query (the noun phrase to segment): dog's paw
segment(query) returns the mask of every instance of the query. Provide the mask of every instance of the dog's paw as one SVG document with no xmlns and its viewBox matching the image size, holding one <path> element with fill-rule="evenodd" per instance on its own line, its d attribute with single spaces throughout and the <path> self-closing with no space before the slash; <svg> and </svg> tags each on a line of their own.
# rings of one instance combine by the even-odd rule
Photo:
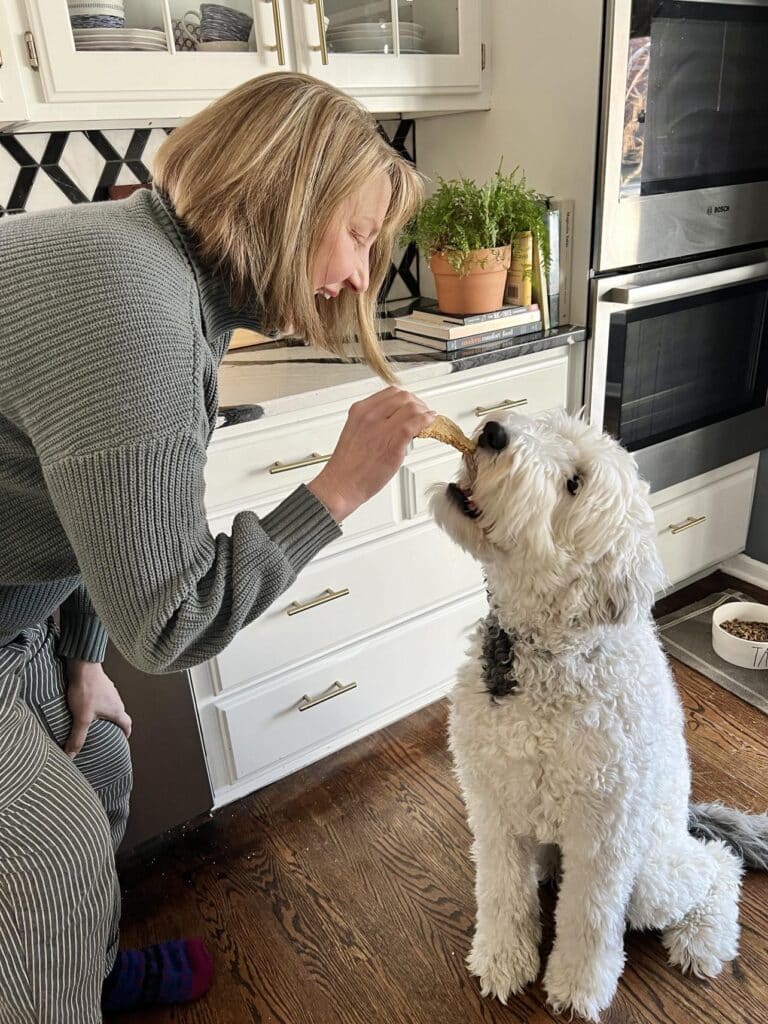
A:
<svg viewBox="0 0 768 1024">
<path fill-rule="evenodd" d="M 568 960 L 555 949 L 550 956 L 544 978 L 544 986 L 549 1004 L 556 1014 L 574 1013 L 588 1021 L 599 1022 L 600 1012 L 608 1007 L 614 998 L 623 963 L 623 955 L 619 957 L 610 956 L 592 961 L 573 959 Z"/>
<path fill-rule="evenodd" d="M 538 947 L 532 942 L 515 941 L 490 943 L 476 937 L 466 964 L 470 972 L 479 979 L 481 992 L 484 997 L 495 996 L 504 1004 L 510 996 L 520 992 L 537 978 L 540 965 Z"/>
</svg>

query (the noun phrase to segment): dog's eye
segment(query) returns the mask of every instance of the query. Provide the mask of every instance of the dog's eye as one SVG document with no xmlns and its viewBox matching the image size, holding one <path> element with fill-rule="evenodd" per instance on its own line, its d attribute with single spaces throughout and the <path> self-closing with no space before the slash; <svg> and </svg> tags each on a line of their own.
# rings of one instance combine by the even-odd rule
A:
<svg viewBox="0 0 768 1024">
<path fill-rule="evenodd" d="M 566 484 L 568 491 L 572 496 L 576 494 L 579 488 L 581 483 L 581 479 L 578 474 L 568 479 Z"/>
</svg>

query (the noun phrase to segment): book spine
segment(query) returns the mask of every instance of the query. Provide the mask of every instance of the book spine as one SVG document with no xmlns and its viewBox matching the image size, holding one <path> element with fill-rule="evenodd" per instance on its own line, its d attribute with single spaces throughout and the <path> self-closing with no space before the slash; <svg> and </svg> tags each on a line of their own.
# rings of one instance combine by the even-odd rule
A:
<svg viewBox="0 0 768 1024">
<path fill-rule="evenodd" d="M 520 306 L 507 306 L 501 309 L 480 314 L 467 315 L 463 317 L 439 314 L 415 310 L 412 315 L 421 320 L 432 323 L 442 323 L 452 326 L 458 326 L 469 325 L 487 322 L 513 315 L 520 312 L 526 312 L 528 307 Z"/>
<path fill-rule="evenodd" d="M 552 207 L 560 211 L 560 241 L 559 245 L 560 267 L 559 308 L 560 324 L 569 324 L 572 320 L 572 278 L 575 202 L 571 199 L 556 199 L 551 201 Z"/>
<path fill-rule="evenodd" d="M 550 263 L 547 275 L 547 287 L 549 300 L 550 324 L 551 328 L 559 325 L 560 259 L 560 210 L 549 207 L 547 211 L 547 222 L 550 253 Z"/>
<path fill-rule="evenodd" d="M 450 341 L 445 347 L 449 352 L 470 347 L 478 347 L 482 345 L 488 345 L 542 331 L 542 324 L 540 319 L 535 322 L 526 324 L 496 332 L 488 332 L 484 334 Z"/>
<path fill-rule="evenodd" d="M 538 240 L 534 239 L 533 252 L 533 291 L 541 311 L 542 327 L 545 331 L 550 329 L 550 322 L 546 271 L 543 256 Z"/>
<path fill-rule="evenodd" d="M 410 317 L 395 319 L 395 328 L 418 334 L 423 334 L 443 341 L 460 339 L 464 337 L 473 337 L 487 332 L 485 321 L 475 325 L 446 325 Z M 513 316 L 508 319 L 496 321 L 497 327 L 493 329 L 492 322 L 488 325 L 489 330 L 501 330 L 529 323 L 540 318 L 539 308 L 535 310 L 527 310 Z"/>
<path fill-rule="evenodd" d="M 541 320 L 539 319 L 534 322 L 494 331 L 485 332 L 467 337 L 456 339 L 448 339 L 442 340 L 398 329 L 395 336 L 401 340 L 414 341 L 444 351 L 454 351 L 469 347 L 473 347 L 501 342 L 517 337 L 541 331 Z"/>
</svg>

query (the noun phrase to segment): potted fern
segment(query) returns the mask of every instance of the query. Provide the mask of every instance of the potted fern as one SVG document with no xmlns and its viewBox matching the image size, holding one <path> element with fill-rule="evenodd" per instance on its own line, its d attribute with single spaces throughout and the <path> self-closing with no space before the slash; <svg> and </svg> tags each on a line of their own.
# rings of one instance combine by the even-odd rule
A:
<svg viewBox="0 0 768 1024">
<path fill-rule="evenodd" d="M 443 312 L 465 314 L 490 312 L 503 304 L 507 274 L 510 264 L 512 243 L 519 234 L 530 231 L 548 262 L 548 241 L 540 195 L 527 187 L 525 177 L 514 172 L 503 174 L 500 167 L 486 184 L 478 185 L 473 179 L 438 179 L 438 187 L 403 233 L 403 243 L 414 242 L 426 258 L 435 279 L 438 305 Z"/>
</svg>

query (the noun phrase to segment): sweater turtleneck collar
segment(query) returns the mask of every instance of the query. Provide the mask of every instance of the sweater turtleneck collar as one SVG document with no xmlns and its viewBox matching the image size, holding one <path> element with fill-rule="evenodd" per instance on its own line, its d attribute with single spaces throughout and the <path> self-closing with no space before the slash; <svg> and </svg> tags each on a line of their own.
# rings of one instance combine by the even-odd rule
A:
<svg viewBox="0 0 768 1024">
<path fill-rule="evenodd" d="M 224 335 L 228 338 L 236 327 L 264 333 L 263 319 L 260 313 L 233 307 L 226 284 L 220 275 L 206 268 L 200 263 L 192 234 L 177 214 L 169 198 L 159 190 L 153 188 L 150 193 L 152 204 L 160 221 L 174 242 L 182 249 L 194 272 L 199 292 L 205 332 L 209 342 L 213 343 Z"/>
</svg>

